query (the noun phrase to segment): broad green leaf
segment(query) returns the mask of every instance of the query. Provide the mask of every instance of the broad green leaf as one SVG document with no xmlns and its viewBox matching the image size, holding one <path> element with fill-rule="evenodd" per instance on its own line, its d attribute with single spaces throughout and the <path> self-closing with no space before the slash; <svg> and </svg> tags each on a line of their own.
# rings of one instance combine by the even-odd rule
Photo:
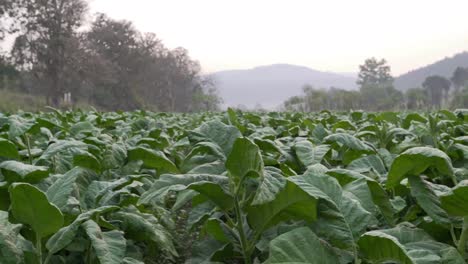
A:
<svg viewBox="0 0 468 264">
<path fill-rule="evenodd" d="M 203 166 L 209 163 L 220 161 L 224 162 L 226 158 L 223 153 L 221 148 L 217 145 L 211 142 L 201 142 L 196 144 L 185 158 L 182 163 L 181 167 L 181 171 L 188 172 L 200 166 Z"/>
<path fill-rule="evenodd" d="M 265 170 L 264 177 L 263 177 L 252 202 L 251 205 L 258 205 L 273 201 L 278 193 L 283 189 L 286 183 L 286 179 L 280 172 L 275 170 L 277 168 L 268 168 L 268 166 Z"/>
<path fill-rule="evenodd" d="M 389 263 L 394 262 L 402 264 L 416 264 L 409 257 L 407 252 L 404 248 L 402 244 L 395 238 L 389 235 L 379 231 L 370 231 L 365 234 L 360 238 L 358 242 L 361 253 L 364 255 L 365 259 L 372 263 Z"/>
<path fill-rule="evenodd" d="M 5 161 L 0 164 L 0 169 L 6 181 L 11 182 L 21 182 L 36 183 L 49 176 L 49 168 L 42 166 L 35 166 L 26 164 L 16 161 Z"/>
<path fill-rule="evenodd" d="M 347 169 L 355 171 L 362 173 L 365 173 L 370 171 L 373 170 L 379 174 L 379 176 L 384 176 L 387 172 L 387 171 L 383 162 L 379 157 L 378 155 L 369 155 L 364 157 L 353 160 L 347 167 Z"/>
<path fill-rule="evenodd" d="M 152 214 L 144 214 L 135 209 L 136 210 L 131 210 L 119 211 L 113 214 L 113 219 L 121 221 L 120 225 L 125 233 L 127 237 L 137 241 L 150 241 L 156 243 L 159 248 L 168 252 L 175 256 L 178 255 L 172 242 L 170 234 L 166 230 Z"/>
<path fill-rule="evenodd" d="M 407 150 L 398 156 L 394 161 L 389 171 L 386 186 L 387 188 L 391 188 L 395 187 L 406 177 L 415 175 L 418 176 L 424 172 L 430 167 L 437 169 L 442 175 L 453 176 L 453 167 L 450 158 L 442 151 L 434 148 L 426 147 L 416 147 Z"/>
<path fill-rule="evenodd" d="M 247 218 L 249 223 L 253 230 L 261 233 L 269 227 L 274 225 L 282 221 L 293 220 L 303 220 L 311 222 L 317 219 L 317 198 L 304 191 L 300 188 L 288 178 L 288 180 L 285 186 L 275 197 L 273 201 L 259 205 L 251 206 L 247 208 Z"/>
<path fill-rule="evenodd" d="M 465 263 L 463 259 L 457 251 L 457 250 L 449 245 L 438 242 L 422 230 L 404 225 L 401 225 L 391 229 L 371 231 L 366 233 L 360 238 L 359 243 L 360 249 L 365 259 L 372 263 L 387 263 L 391 262 L 404 263 L 425 264 L 448 263 L 461 264 Z"/>
<path fill-rule="evenodd" d="M 127 156 L 127 150 L 125 146 L 125 145 L 120 142 L 116 143 L 106 146 L 102 155 L 102 160 L 101 164 L 103 169 L 113 169 L 121 167 L 125 163 Z"/>
<path fill-rule="evenodd" d="M 173 175 L 165 174 L 160 177 L 151 187 L 148 191 L 144 192 L 139 199 L 138 204 L 143 204 L 162 203 L 170 191 L 182 191 L 188 189 L 195 190 L 208 198 L 222 208 L 231 208 L 233 204 L 233 197 L 229 192 L 229 181 L 226 176 L 210 175 L 203 174 L 197 175 L 191 175 L 187 174 L 183 175 Z"/>
<path fill-rule="evenodd" d="M 44 165 L 50 167 L 52 172 L 63 174 L 70 170 L 74 167 L 73 164 L 73 160 L 75 156 L 83 153 L 88 151 L 88 145 L 83 142 L 75 140 L 59 140 L 49 146 L 39 158 L 35 163 L 35 165 Z"/>
<path fill-rule="evenodd" d="M 324 137 L 324 142 L 327 143 L 338 143 L 349 148 L 350 149 L 360 151 L 367 153 L 369 153 L 373 152 L 373 149 L 368 145 L 367 145 L 360 140 L 353 136 L 349 134 L 341 133 L 338 133 L 327 136 L 325 139 Z"/>
<path fill-rule="evenodd" d="M 11 210 L 15 218 L 20 222 L 31 226 L 35 233 L 39 235 L 39 237 L 45 237 L 54 233 L 60 229 L 63 226 L 64 220 L 62 213 L 57 207 L 49 202 L 46 195 L 41 191 L 32 185 L 25 183 L 13 183 L 10 187 Z"/>
<path fill-rule="evenodd" d="M 90 172 L 83 168 L 79 167 L 75 167 L 75 168 L 71 170 L 65 174 L 60 176 L 47 190 L 46 194 L 49 201 L 54 204 L 63 211 L 67 205 L 67 200 L 71 195 L 73 191 L 75 186 L 75 182 L 78 177 L 86 175 L 90 173 Z"/>
<path fill-rule="evenodd" d="M 319 145 L 314 147 L 312 143 L 308 141 L 300 141 L 294 145 L 295 152 L 299 159 L 302 164 L 306 167 L 316 164 L 321 163 L 321 162 L 324 157 L 328 152 L 330 150 L 330 146 L 328 145 Z"/>
<path fill-rule="evenodd" d="M 32 128 L 34 124 L 32 120 L 29 120 L 24 118 L 17 115 L 14 115 L 9 117 L 9 132 L 8 130 L 9 139 L 14 139 L 23 135 L 30 129 Z"/>
<path fill-rule="evenodd" d="M 178 173 L 178 170 L 176 166 L 172 161 L 168 159 L 164 153 L 160 151 L 148 149 L 143 147 L 138 147 L 133 149 L 129 150 L 128 157 L 130 161 L 137 160 L 142 160 L 145 166 L 172 173 Z"/>
<path fill-rule="evenodd" d="M 82 133 L 92 133 L 95 128 L 90 122 L 86 121 L 82 122 L 79 122 L 72 125 L 69 130 L 70 130 L 71 135 L 76 137 L 77 136 Z"/>
<path fill-rule="evenodd" d="M 301 227 L 303 228 L 298 228 L 279 236 L 272 240 L 270 244 L 270 251 L 268 260 L 264 263 L 271 264 L 329 264 L 333 264 L 340 263 L 338 257 L 331 247 L 330 247 L 325 243 L 307 227 Z"/>
<path fill-rule="evenodd" d="M 87 144 L 80 141 L 74 140 L 60 140 L 50 145 L 49 145 L 45 152 L 44 152 L 36 163 L 37 163 L 48 161 L 50 162 L 53 158 L 59 156 L 63 153 L 68 151 L 81 153 L 82 151 L 80 150 L 87 150 L 88 148 Z M 79 150 L 81 151 L 76 151 Z"/>
<path fill-rule="evenodd" d="M 300 176 L 296 176 L 288 178 L 297 184 L 301 189 L 314 196 L 320 199 L 317 207 L 318 213 L 318 218 L 312 225 L 315 232 L 328 241 L 334 246 L 347 251 L 351 254 L 356 254 L 357 251 L 355 242 L 361 234 L 365 231 L 366 227 L 374 223 L 375 219 L 370 212 L 366 211 L 359 202 L 349 195 L 345 195 L 337 181 L 333 178 L 325 175 L 310 172 Z"/>
<path fill-rule="evenodd" d="M 18 240 L 20 236 L 21 224 L 11 224 L 8 220 L 8 213 L 6 212 L 0 211 L 0 257 L 1 263 L 10 264 L 15 264 L 23 262 L 23 250 L 19 244 Z"/>
<path fill-rule="evenodd" d="M 197 241 L 193 246 L 193 253 L 186 263 L 192 263 L 215 264 L 219 264 L 224 262 L 226 255 L 232 255 L 232 246 L 228 243 L 219 241 L 212 238 L 208 238 L 203 240 Z"/>
<path fill-rule="evenodd" d="M 83 226 L 87 234 L 91 241 L 91 244 L 100 263 L 103 264 L 110 264 L 121 263 L 125 256 L 126 248 L 126 239 L 121 231 L 114 230 L 106 232 L 102 232 L 98 224 L 92 220 L 89 220 L 85 222 L 84 221 Z"/>
<path fill-rule="evenodd" d="M 230 177 L 237 186 L 241 181 L 245 177 L 250 173 L 254 173 L 258 176 L 263 176 L 263 161 L 258 146 L 253 143 L 253 142 L 246 138 L 238 138 L 234 144 L 231 152 L 227 159 L 226 164 L 226 168 Z"/>
<path fill-rule="evenodd" d="M 226 156 L 230 154 L 231 150 L 236 139 L 242 136 L 239 130 L 234 126 L 227 125 L 219 121 L 216 120 L 203 123 L 200 127 L 194 130 L 192 134 L 189 135 L 190 139 L 195 143 L 203 141 L 210 141 L 215 143 L 220 146 Z"/>
<path fill-rule="evenodd" d="M 441 206 L 443 209 L 451 215 L 458 216 L 468 216 L 468 180 L 463 180 L 459 184 L 452 188 L 450 192 L 445 193 L 440 196 Z"/>
<path fill-rule="evenodd" d="M 445 224 L 449 225 L 451 222 L 447 214 L 441 207 L 441 202 L 437 196 L 428 184 L 419 176 L 413 176 L 408 178 L 410 184 L 411 190 L 411 195 L 416 198 L 416 200 L 421 208 L 435 221 L 441 224 Z"/>
<path fill-rule="evenodd" d="M 79 154 L 78 154 L 73 157 L 73 164 L 74 166 L 78 166 L 92 170 L 99 173 L 101 170 L 101 165 L 97 158 L 90 153 L 88 152 L 84 152 Z"/>
<path fill-rule="evenodd" d="M 54 254 L 66 247 L 73 241 L 77 234 L 79 227 L 86 221 L 98 214 L 102 215 L 109 212 L 114 211 L 119 209 L 119 207 L 113 206 L 103 206 L 105 207 L 100 207 L 81 214 L 69 225 L 62 228 L 52 236 L 48 240 L 46 246 L 50 253 Z"/>
<path fill-rule="evenodd" d="M 14 143 L 11 142 L 11 141 L 1 138 L 0 139 L 0 157 L 15 159 L 18 159 L 19 157 L 18 149 L 17 148 Z"/>
<path fill-rule="evenodd" d="M 327 174 L 337 179 L 341 186 L 342 186 L 346 189 L 347 185 L 353 182 L 361 180 L 365 180 L 367 184 L 368 189 L 372 198 L 372 202 L 380 209 L 380 211 L 385 218 L 388 224 L 393 225 L 395 218 L 395 211 L 392 206 L 389 196 L 386 192 L 384 188 L 376 181 L 368 177 L 357 172 L 349 170 L 339 169 L 328 170 Z M 363 206 L 366 204 L 362 202 Z"/>
</svg>

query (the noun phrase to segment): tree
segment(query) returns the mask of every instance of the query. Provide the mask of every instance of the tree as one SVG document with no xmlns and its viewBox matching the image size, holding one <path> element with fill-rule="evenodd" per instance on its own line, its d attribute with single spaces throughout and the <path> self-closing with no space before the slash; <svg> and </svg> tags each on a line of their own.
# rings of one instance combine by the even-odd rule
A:
<svg viewBox="0 0 468 264">
<path fill-rule="evenodd" d="M 83 41 L 84 49 L 91 63 L 84 69 L 93 69 L 86 74 L 84 79 L 88 80 L 84 95 L 89 94 L 88 100 L 93 104 L 105 109 L 114 110 L 130 110 L 144 107 L 152 110 L 184 112 L 202 110 L 216 110 L 220 102 L 214 84 L 208 79 L 201 75 L 201 68 L 198 62 L 191 59 L 186 49 L 180 48 L 168 50 L 154 34 L 143 34 L 137 30 L 131 22 L 112 19 L 103 14 L 98 14 L 92 24 L 90 31 L 85 34 Z"/>
<path fill-rule="evenodd" d="M 393 82 L 393 78 L 391 75 L 391 68 L 387 64 L 385 59 L 378 60 L 373 57 L 372 58 L 366 59 L 364 64 L 359 66 L 359 73 L 357 83 L 360 87 L 367 86 L 376 86 L 392 84 Z"/>
<path fill-rule="evenodd" d="M 426 78 L 422 85 L 423 87 L 426 91 L 428 95 L 428 98 L 430 102 L 433 107 L 440 108 L 442 104 L 443 98 L 447 98 L 449 89 L 451 85 L 450 81 L 446 78 L 442 76 L 434 75 L 433 75 Z"/>
<path fill-rule="evenodd" d="M 90 66 L 96 74 L 90 73 L 86 74 L 89 84 L 89 101 L 95 105 L 105 109 L 114 110 L 130 110 L 138 108 L 142 106 L 142 102 L 139 101 L 137 89 L 139 86 L 139 69 L 142 57 L 139 51 L 139 45 L 138 40 L 140 36 L 138 31 L 134 27 L 132 23 L 127 21 L 118 21 L 110 18 L 103 14 L 98 14 L 92 23 L 90 31 L 83 36 L 84 50 L 94 58 Z"/>
<path fill-rule="evenodd" d="M 391 74 L 391 68 L 387 64 L 385 59 L 378 60 L 374 58 L 371 58 L 366 60 L 364 64 L 359 66 L 360 70 L 357 82 L 360 86 L 360 89 L 362 101 L 362 106 L 368 110 L 379 110 L 398 109 L 402 101 L 403 95 L 400 91 L 396 90 L 393 86 L 393 78 Z"/>
<path fill-rule="evenodd" d="M 72 43 L 76 41 L 77 33 L 77 29 L 82 25 L 87 8 L 87 3 L 83 0 L 14 0 L 12 4 L 14 19 L 18 21 L 20 34 L 16 39 L 12 53 L 17 65 L 23 69 L 30 69 L 45 88 L 45 92 L 48 103 L 57 106 L 65 90 L 64 80 L 67 76 L 66 69 L 71 67 L 67 67 L 70 62 L 70 54 Z"/>
<path fill-rule="evenodd" d="M 468 81 L 468 69 L 466 68 L 461 67 L 457 67 L 452 76 L 451 79 L 450 79 L 454 87 L 455 93 L 457 93 Z"/>
<path fill-rule="evenodd" d="M 9 59 L 5 56 L 4 55 L 0 55 L 0 88 L 3 89 L 8 89 L 12 86 L 11 84 L 15 82 L 16 82 L 19 77 L 19 73 L 11 63 Z"/>
<path fill-rule="evenodd" d="M 406 91 L 405 95 L 406 101 L 406 105 L 407 109 L 413 110 L 422 109 L 426 106 L 427 106 L 427 95 L 426 91 L 420 88 L 411 88 Z"/>
</svg>

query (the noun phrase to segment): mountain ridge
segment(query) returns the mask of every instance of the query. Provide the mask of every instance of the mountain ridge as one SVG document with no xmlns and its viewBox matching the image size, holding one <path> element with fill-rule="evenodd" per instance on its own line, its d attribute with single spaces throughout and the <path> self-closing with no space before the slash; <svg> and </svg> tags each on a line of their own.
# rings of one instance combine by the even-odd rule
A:
<svg viewBox="0 0 468 264">
<path fill-rule="evenodd" d="M 420 67 L 416 69 L 410 71 L 397 77 L 394 84 L 397 89 L 404 91 L 411 88 L 420 87 L 426 78 L 431 75 L 439 75 L 450 79 L 450 78 L 457 67 L 468 67 L 468 51 L 464 51 L 451 56 L 449 56 L 428 65 Z"/>
<path fill-rule="evenodd" d="M 220 71 L 210 74 L 217 85 L 221 96 L 224 100 L 224 107 L 243 105 L 248 108 L 253 108 L 260 104 L 262 107 L 271 108 L 278 106 L 288 98 L 295 95 L 301 95 L 303 85 L 309 84 L 317 88 L 334 87 L 346 89 L 356 89 L 355 78 L 331 72 L 326 72 L 313 69 L 303 66 L 281 63 L 276 64 L 259 66 L 249 69 L 244 69 Z"/>
<path fill-rule="evenodd" d="M 239 69 L 220 71 L 209 74 L 215 81 L 218 87 L 219 92 L 224 101 L 224 107 L 237 107 L 241 105 L 249 108 L 253 108 L 260 105 L 266 108 L 271 109 L 281 105 L 286 100 L 291 97 L 302 93 L 302 87 L 307 84 L 317 88 L 327 88 L 334 87 L 349 90 L 357 89 L 356 81 L 358 73 L 346 72 L 342 73 L 329 71 L 321 71 L 304 66 L 285 63 L 274 63 L 276 64 L 258 66 L 247 69 Z M 431 64 L 414 69 L 395 78 L 394 86 L 401 91 L 406 91 L 407 89 L 421 86 L 425 78 L 431 75 L 439 75 L 450 78 L 457 66 L 468 67 L 468 51 L 463 51 L 450 57 L 446 57 Z"/>
</svg>

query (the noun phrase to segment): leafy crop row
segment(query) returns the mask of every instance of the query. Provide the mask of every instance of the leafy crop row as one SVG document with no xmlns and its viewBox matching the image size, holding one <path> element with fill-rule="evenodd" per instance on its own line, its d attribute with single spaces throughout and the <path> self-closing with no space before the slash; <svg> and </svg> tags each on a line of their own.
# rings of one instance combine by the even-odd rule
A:
<svg viewBox="0 0 468 264">
<path fill-rule="evenodd" d="M 113 263 L 405 263 L 466 263 L 468 233 L 468 112 L 463 110 L 428 113 L 368 113 L 364 112 L 338 113 L 244 113 L 230 110 L 225 113 L 179 114 L 139 112 L 124 113 L 74 112 L 22 113 L 0 116 L 0 263 Z"/>
</svg>

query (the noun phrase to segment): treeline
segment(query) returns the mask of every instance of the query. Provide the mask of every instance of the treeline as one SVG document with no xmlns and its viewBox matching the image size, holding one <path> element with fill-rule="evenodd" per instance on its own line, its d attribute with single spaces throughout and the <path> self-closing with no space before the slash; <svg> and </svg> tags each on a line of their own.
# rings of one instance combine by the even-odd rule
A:
<svg viewBox="0 0 468 264">
<path fill-rule="evenodd" d="M 291 97 L 284 104 L 284 109 L 288 111 L 318 111 L 326 109 L 331 110 L 346 111 L 354 109 L 361 109 L 369 111 L 406 110 L 422 110 L 446 108 L 468 108 L 468 68 L 459 67 L 455 70 L 450 80 L 442 76 L 434 75 L 427 77 L 420 87 L 416 87 L 403 92 L 395 88 L 393 84 L 394 80 L 392 76 L 390 67 L 384 59 L 378 60 L 374 57 L 366 60 L 364 64 L 359 66 L 360 69 L 357 82 L 360 90 L 352 91 L 337 88 L 321 89 L 317 89 L 309 85 L 304 86 L 303 91 L 303 95 Z"/>
<path fill-rule="evenodd" d="M 214 110 L 218 108 L 220 101 L 213 82 L 202 75 L 199 63 L 191 58 L 184 48 L 168 49 L 154 34 L 139 32 L 131 22 L 113 19 L 103 14 L 96 14 L 89 20 L 88 2 L 84 0 L 1 0 L 0 5 L 0 15 L 2 19 L 0 29 L 2 37 L 9 34 L 15 37 L 11 51 L 3 51 L 0 60 L 0 68 L 1 88 L 45 97 L 49 106 L 60 106 L 66 104 L 88 104 L 103 110 L 129 110 L 141 108 L 162 111 L 176 111 L 180 112 Z"/>
</svg>

